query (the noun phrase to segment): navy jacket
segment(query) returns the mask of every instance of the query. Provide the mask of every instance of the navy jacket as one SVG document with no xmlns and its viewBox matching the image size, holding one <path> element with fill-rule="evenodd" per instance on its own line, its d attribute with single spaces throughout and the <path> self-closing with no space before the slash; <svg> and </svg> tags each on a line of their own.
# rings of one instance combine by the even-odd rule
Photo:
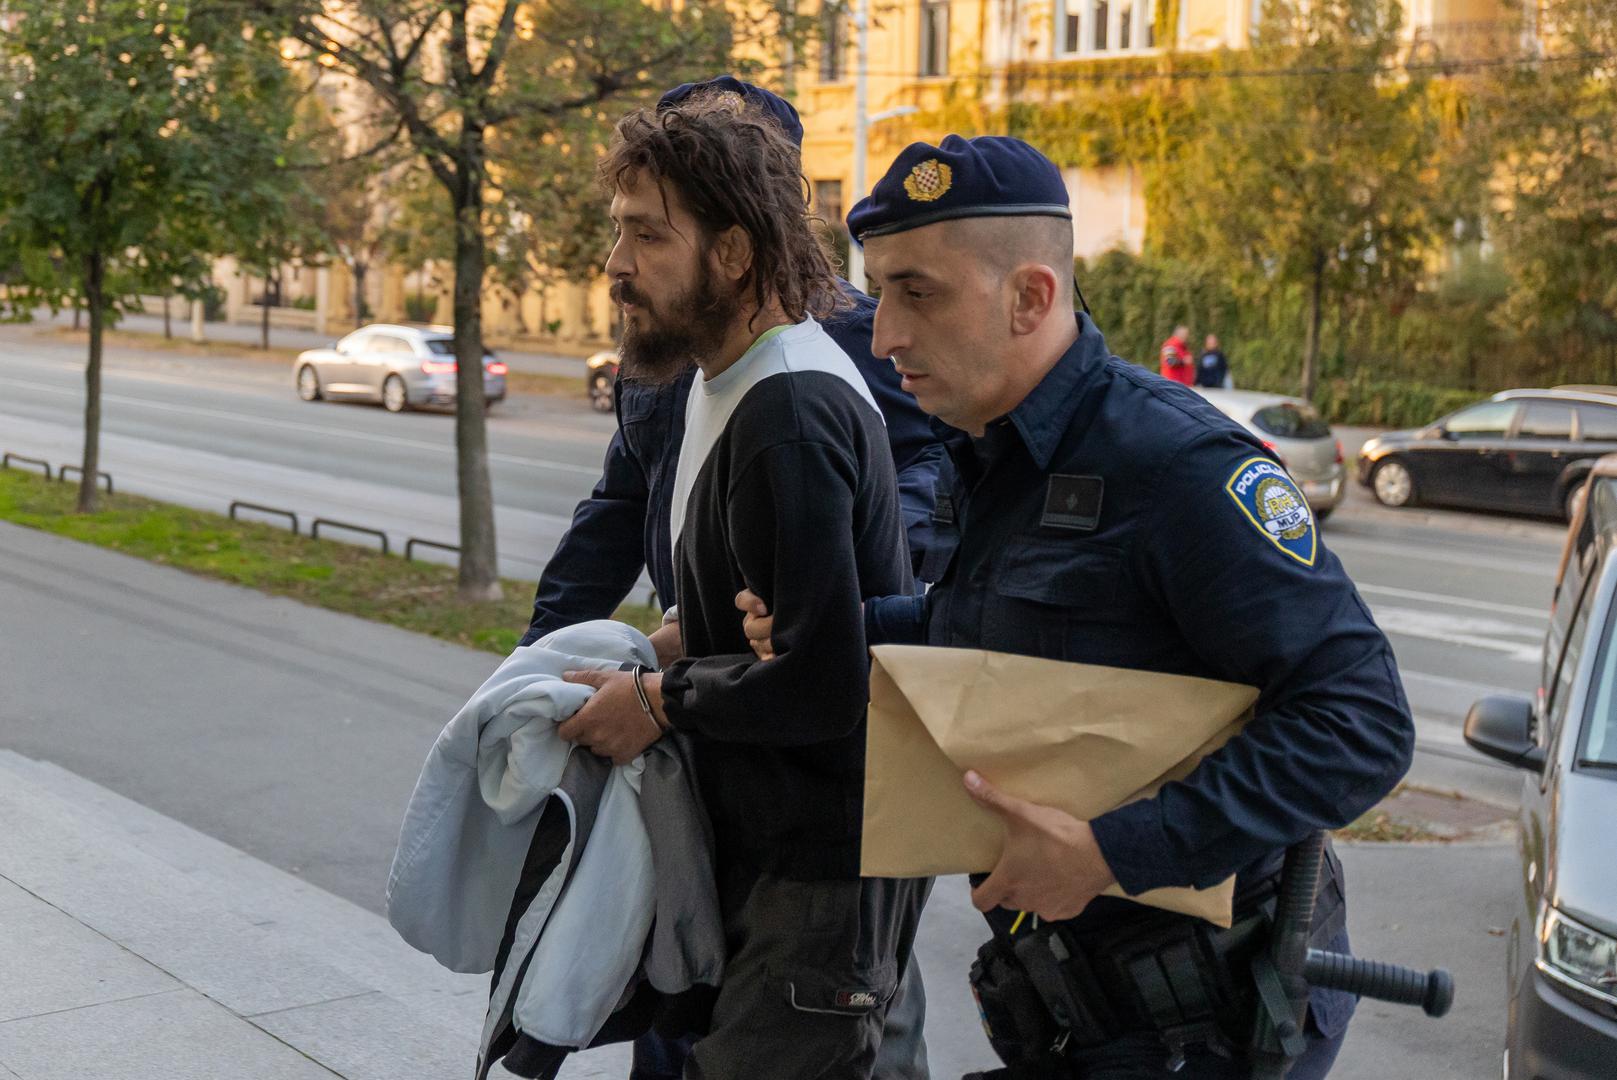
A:
<svg viewBox="0 0 1617 1080">
<path fill-rule="evenodd" d="M 1210 886 L 1241 870 L 1246 881 L 1274 867 L 1278 852 L 1312 830 L 1342 827 L 1375 805 L 1408 769 L 1414 744 L 1413 722 L 1388 643 L 1336 557 L 1324 547 L 1303 497 L 1256 439 L 1193 392 L 1110 355 L 1095 324 L 1080 315 L 1081 336 L 1029 396 L 976 440 L 956 431 L 946 441 L 959 478 L 938 511 L 958 528 L 958 548 L 934 587 L 924 596 L 887 598 L 867 604 L 867 639 L 978 648 L 1071 661 L 1226 680 L 1259 688 L 1254 721 L 1186 778 L 1091 822 L 1102 852 L 1123 888 L 1132 894 L 1164 886 Z M 1102 898 L 1080 918 L 1099 921 L 1120 910 Z"/>
<path fill-rule="evenodd" d="M 693 371 L 667 386 L 650 386 L 630 380 L 619 380 L 616 397 L 619 426 L 608 448 L 602 475 L 590 497 L 579 503 L 570 526 L 538 582 L 531 625 L 520 643 L 527 644 L 562 626 L 609 616 L 630 592 L 644 565 L 663 606 L 674 603 L 675 583 L 670 528 L 672 493 L 679 449 L 684 433 L 685 404 L 695 376 Z M 914 563 L 918 569 L 935 540 L 932 516 L 935 485 L 944 450 L 912 396 L 903 390 L 890 361 L 872 356 L 871 341 L 875 301 L 844 284 L 844 290 L 853 306 L 824 321 L 824 328 L 859 368 L 882 412 L 898 477 L 900 502 Z"/>
</svg>

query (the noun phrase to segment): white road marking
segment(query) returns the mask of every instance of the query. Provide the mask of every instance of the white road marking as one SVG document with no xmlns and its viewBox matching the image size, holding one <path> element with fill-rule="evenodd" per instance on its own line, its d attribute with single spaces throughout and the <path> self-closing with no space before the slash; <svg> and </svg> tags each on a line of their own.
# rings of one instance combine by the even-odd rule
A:
<svg viewBox="0 0 1617 1080">
<path fill-rule="evenodd" d="M 1559 553 L 1546 547 L 1541 558 L 1525 552 L 1522 557 L 1514 560 L 1478 555 L 1432 544 L 1423 545 L 1418 542 L 1399 543 L 1346 537 L 1327 537 L 1329 547 L 1341 554 L 1359 552 L 1454 565 L 1519 574 L 1541 575 L 1547 580 L 1553 576 L 1554 563 Z"/>
<path fill-rule="evenodd" d="M 1518 662 L 1537 663 L 1541 653 L 1543 630 L 1483 617 L 1461 616 L 1438 612 L 1392 606 L 1383 606 L 1375 609 L 1376 620 L 1386 633 L 1419 638 L 1501 653 Z"/>
<path fill-rule="evenodd" d="M 238 423 L 256 424 L 282 430 L 295 430 L 383 445 L 429 451 L 446 455 L 454 455 L 454 446 L 394 436 L 360 432 L 284 419 L 273 419 L 244 413 L 154 401 L 113 393 L 102 393 L 103 402 L 136 406 L 156 411 L 206 417 Z M 491 461 L 599 478 L 600 468 L 491 452 L 488 456 Z M 81 397 L 81 390 L 21 380 L 7 380 L 7 384 L 73 397 Z"/>
<path fill-rule="evenodd" d="M 1523 617 L 1548 622 L 1548 614 L 1544 609 L 1506 604 L 1451 595 L 1426 592 L 1396 587 L 1355 582 L 1360 593 L 1388 596 L 1402 599 L 1417 600 Z"/>
<path fill-rule="evenodd" d="M 1513 694 L 1520 695 L 1531 693 L 1520 688 L 1508 688 L 1479 683 L 1469 680 L 1400 668 L 1399 673 L 1406 682 L 1413 681 L 1464 692 L 1473 696 L 1482 696 L 1498 694 Z"/>
</svg>

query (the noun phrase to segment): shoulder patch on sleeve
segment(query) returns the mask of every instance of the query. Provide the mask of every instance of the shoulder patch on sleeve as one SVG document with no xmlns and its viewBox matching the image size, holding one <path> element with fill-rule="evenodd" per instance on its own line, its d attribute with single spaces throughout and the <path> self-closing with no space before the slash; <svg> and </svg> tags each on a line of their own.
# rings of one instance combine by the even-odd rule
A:
<svg viewBox="0 0 1617 1080">
<path fill-rule="evenodd" d="M 1305 566 L 1314 566 L 1317 553 L 1317 530 L 1311 510 L 1305 498 L 1282 468 L 1267 457 L 1256 456 L 1245 461 L 1233 472 L 1225 486 L 1227 494 L 1259 533 L 1283 552 Z"/>
</svg>

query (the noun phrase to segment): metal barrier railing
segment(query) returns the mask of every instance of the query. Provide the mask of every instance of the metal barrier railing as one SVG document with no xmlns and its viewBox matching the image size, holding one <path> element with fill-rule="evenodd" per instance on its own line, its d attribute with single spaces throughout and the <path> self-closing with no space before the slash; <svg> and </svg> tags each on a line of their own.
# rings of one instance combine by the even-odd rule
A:
<svg viewBox="0 0 1617 1080">
<path fill-rule="evenodd" d="M 409 538 L 405 546 L 404 557 L 408 560 L 412 560 L 415 547 L 424 547 L 453 552 L 458 555 L 461 550 L 459 546 L 417 538 Z"/>
<path fill-rule="evenodd" d="M 388 536 L 383 530 L 330 518 L 316 517 L 311 521 L 309 537 L 318 538 L 322 528 L 339 530 L 372 536 L 380 541 L 380 554 L 387 556 L 393 551 Z M 70 474 L 84 475 L 81 466 L 65 464 L 55 471 L 47 460 L 9 452 L 0 453 L 0 468 L 11 468 L 13 463 L 36 466 L 43 470 L 44 478 L 65 482 Z M 229 504 L 227 513 L 230 520 L 240 521 L 239 512 L 248 511 L 286 519 L 292 533 L 301 535 L 299 515 L 293 511 L 242 500 L 233 500 Z M 416 548 L 429 548 L 459 555 L 462 549 L 457 545 L 412 537 L 406 540 L 403 555 L 406 560 L 414 561 Z M 105 489 L 110 495 L 115 489 L 111 474 L 97 470 L 97 481 L 105 483 Z M 655 603 L 654 590 L 649 598 Z"/>
<path fill-rule="evenodd" d="M 365 534 L 377 537 L 380 541 L 380 553 L 387 556 L 390 552 L 389 541 L 386 533 L 381 530 L 327 518 L 316 518 L 311 522 L 310 538 L 318 538 L 320 529 L 323 525 L 330 528 Z"/>
<path fill-rule="evenodd" d="M 10 468 L 13 462 L 43 467 L 45 479 L 53 479 L 50 463 L 45 460 L 26 456 L 6 451 L 0 458 L 0 468 Z"/>
<path fill-rule="evenodd" d="M 295 534 L 299 533 L 298 517 L 295 512 L 239 500 L 230 502 L 228 516 L 233 520 L 238 520 L 237 515 L 238 510 L 249 510 L 270 515 L 284 517 L 291 521 L 291 531 Z"/>
<path fill-rule="evenodd" d="M 57 476 L 58 482 L 66 482 L 70 472 L 82 476 L 83 472 L 82 467 L 70 464 L 63 464 L 58 469 Z M 98 470 L 96 474 L 98 482 L 105 480 L 107 494 L 112 494 L 114 490 L 111 474 Z"/>
</svg>

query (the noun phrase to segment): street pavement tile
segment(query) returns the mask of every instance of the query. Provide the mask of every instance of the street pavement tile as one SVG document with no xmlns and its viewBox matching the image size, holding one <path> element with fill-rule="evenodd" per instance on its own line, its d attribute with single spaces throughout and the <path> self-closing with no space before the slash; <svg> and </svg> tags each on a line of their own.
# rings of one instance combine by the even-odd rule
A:
<svg viewBox="0 0 1617 1080">
<path fill-rule="evenodd" d="M 179 989 L 181 984 L 160 970 L 4 879 L 0 879 L 0 915 L 4 922 L 4 933 L 0 935 L 0 970 L 6 973 L 0 981 L 0 1022 Z"/>
<path fill-rule="evenodd" d="M 0 1058 L 20 1080 L 216 1080 L 228 1076 L 250 1077 L 254 1080 L 333 1080 L 337 1075 L 237 1017 L 218 1004 L 186 989 L 151 996 L 0 1023 Z"/>
<path fill-rule="evenodd" d="M 325 965 L 283 945 L 204 896 L 181 873 L 112 839 L 58 807 L 41 802 L 32 805 L 0 788 L 0 819 L 8 823 L 0 833 L 0 863 L 10 878 L 79 921 L 240 1014 L 246 1015 L 348 996 L 368 989 Z"/>
<path fill-rule="evenodd" d="M 410 1010 L 378 992 L 251 1017 L 250 1021 L 350 1080 L 395 1080 L 402 1076 L 457 1076 L 474 1071 L 479 1031 L 474 1027 L 456 1030 Z"/>
</svg>

